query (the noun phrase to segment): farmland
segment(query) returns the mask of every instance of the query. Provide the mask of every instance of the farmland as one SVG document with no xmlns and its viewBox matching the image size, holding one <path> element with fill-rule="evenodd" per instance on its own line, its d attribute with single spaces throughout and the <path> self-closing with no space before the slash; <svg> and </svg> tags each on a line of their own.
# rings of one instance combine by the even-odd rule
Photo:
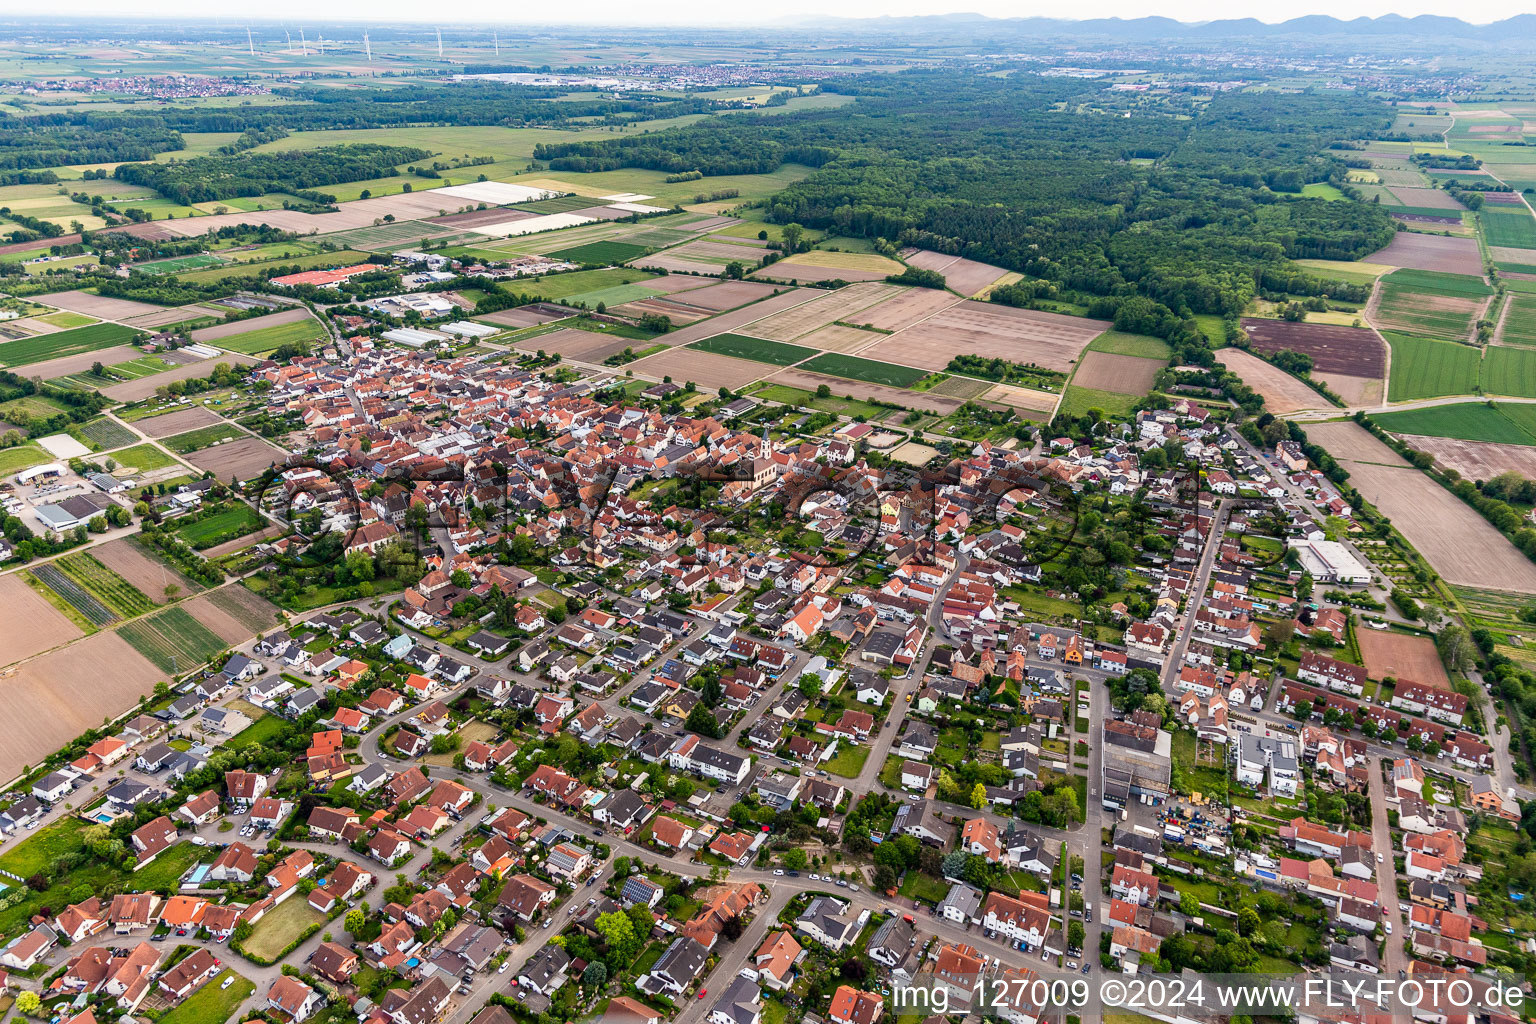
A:
<svg viewBox="0 0 1536 1024">
<path fill-rule="evenodd" d="M 30 569 L 30 576 L 47 590 L 46 596 L 85 628 L 98 628 L 117 620 L 118 616 L 84 586 L 64 573 L 52 562 Z"/>
<path fill-rule="evenodd" d="M 290 323 L 258 328 L 249 332 L 230 335 L 219 339 L 216 343 L 219 347 L 250 355 L 265 355 L 285 345 L 300 347 L 325 337 L 325 330 L 319 322 L 310 317 Z"/>
<path fill-rule="evenodd" d="M 1245 318 L 1240 322 L 1255 350 L 1270 354 L 1286 350 L 1303 353 L 1311 357 L 1314 373 L 1337 373 L 1367 377 L 1381 377 L 1386 368 L 1386 350 L 1373 331 L 1360 328 L 1249 318 Z"/>
<path fill-rule="evenodd" d="M 131 444 L 138 438 L 136 434 L 105 417 L 100 417 L 72 427 L 72 433 L 95 450 L 109 450 Z"/>
<path fill-rule="evenodd" d="M 1536 350 L 1502 346 L 1490 346 L 1485 351 L 1481 368 L 1480 382 L 1483 391 L 1488 394 L 1524 397 L 1536 397 Z"/>
<path fill-rule="evenodd" d="M 817 355 L 816 349 L 737 334 L 723 334 L 694 343 L 688 347 L 714 353 L 782 366 L 788 366 Z"/>
<path fill-rule="evenodd" d="M 611 268 L 546 275 L 536 280 L 528 282 L 519 281 L 507 286 L 506 290 L 536 294 L 547 300 L 557 301 L 582 294 L 625 284 L 648 281 L 654 276 L 643 271 L 629 268 Z"/>
<path fill-rule="evenodd" d="M 1384 428 L 1395 433 L 1451 438 L 1471 441 L 1526 445 L 1536 445 L 1536 437 L 1526 427 L 1505 413 L 1519 410 L 1522 406 L 1478 401 L 1394 412 L 1372 414 L 1372 419 Z"/>
<path fill-rule="evenodd" d="M 164 672 L 186 672 L 227 648 L 225 642 L 197 621 L 185 609 L 172 607 L 124 625 L 117 631 L 120 637 Z"/>
<path fill-rule="evenodd" d="M 1383 332 L 1393 350 L 1389 386 L 1389 398 L 1394 401 L 1473 393 L 1478 383 L 1480 352 L 1477 348 L 1448 341 L 1435 341 L 1392 332 Z"/>
<path fill-rule="evenodd" d="M 253 510 L 243 504 L 237 504 L 232 508 L 201 519 L 183 521 L 176 528 L 177 535 L 195 549 L 202 550 L 245 535 L 261 528 L 265 521 Z"/>
<path fill-rule="evenodd" d="M 612 240 L 592 242 L 547 254 L 552 258 L 582 264 L 607 266 L 625 263 L 645 254 L 647 248 L 632 243 Z"/>
<path fill-rule="evenodd" d="M 827 374 L 834 376 L 897 388 L 910 387 L 925 376 L 924 370 L 837 353 L 824 353 L 803 364 L 803 369 Z"/>
<path fill-rule="evenodd" d="M 165 438 L 161 441 L 166 447 L 179 454 L 188 454 L 228 440 L 246 436 L 239 428 L 227 423 L 219 423 Z"/>
<path fill-rule="evenodd" d="M 1383 279 L 1379 290 L 1379 307 L 1374 320 L 1381 328 L 1442 339 L 1468 338 L 1491 290 L 1480 278 L 1427 272 L 1399 270 Z"/>
<path fill-rule="evenodd" d="M 1521 205 L 1503 209 L 1491 204 L 1485 204 L 1479 214 L 1483 226 L 1485 239 L 1490 246 L 1530 249 L 1536 249 L 1536 220 Z"/>
<path fill-rule="evenodd" d="M 1502 331 L 1498 339 L 1503 344 L 1536 346 L 1536 295 L 1515 292 L 1511 292 L 1506 300 L 1507 308 L 1503 316 Z"/>
<path fill-rule="evenodd" d="M 1398 232 L 1387 247 L 1365 258 L 1366 262 L 1429 272 L 1472 276 L 1481 275 L 1482 262 L 1475 239 L 1405 232 Z M 1431 210 L 1430 214 L 1443 214 L 1452 212 Z"/>
<path fill-rule="evenodd" d="M 151 610 L 155 606 L 146 595 L 88 552 L 63 556 L 54 563 L 68 578 L 82 587 L 120 618 L 131 618 Z"/>
<path fill-rule="evenodd" d="M 88 326 L 35 337 L 0 343 L 0 365 L 15 367 L 126 344 L 139 336 L 140 332 L 118 324 L 98 323 Z"/>
</svg>

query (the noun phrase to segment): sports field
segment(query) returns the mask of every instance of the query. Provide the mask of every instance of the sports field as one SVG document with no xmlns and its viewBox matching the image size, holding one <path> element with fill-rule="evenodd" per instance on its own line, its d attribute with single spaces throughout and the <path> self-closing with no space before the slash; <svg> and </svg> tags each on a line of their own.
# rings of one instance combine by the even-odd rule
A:
<svg viewBox="0 0 1536 1024">
<path fill-rule="evenodd" d="M 548 254 L 550 258 L 583 264 L 607 266 L 622 264 L 645 254 L 647 250 L 644 246 L 618 241 L 597 241 L 557 251 Z"/>
<path fill-rule="evenodd" d="M 801 346 L 727 333 L 696 342 L 688 347 L 718 354 L 731 356 L 781 366 L 788 366 L 817 355 L 818 350 Z"/>
<path fill-rule="evenodd" d="M 205 253 L 200 253 L 139 264 L 132 269 L 151 274 L 172 274 L 180 272 L 222 265 L 224 261 L 219 257 Z"/>
<path fill-rule="evenodd" d="M 1448 341 L 1436 341 L 1385 330 L 1382 334 L 1390 344 L 1392 352 L 1389 387 L 1389 400 L 1398 401 L 1472 393 L 1478 381 L 1480 352 L 1477 348 Z"/>
<path fill-rule="evenodd" d="M 126 344 L 141 334 L 129 327 L 111 323 L 97 323 L 88 326 L 35 337 L 0 343 L 0 365 L 15 367 Z"/>
<path fill-rule="evenodd" d="M 825 353 L 805 363 L 801 368 L 834 376 L 897 388 L 908 388 L 926 375 L 925 370 L 837 353 Z"/>
</svg>

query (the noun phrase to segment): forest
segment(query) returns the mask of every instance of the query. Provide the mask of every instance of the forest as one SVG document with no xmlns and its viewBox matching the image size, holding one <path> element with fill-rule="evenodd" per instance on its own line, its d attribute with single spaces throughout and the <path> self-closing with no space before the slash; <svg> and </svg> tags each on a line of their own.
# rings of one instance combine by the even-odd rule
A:
<svg viewBox="0 0 1536 1024">
<path fill-rule="evenodd" d="M 307 150 L 211 155 L 173 162 L 120 164 L 113 172 L 115 179 L 152 188 L 177 203 L 190 204 L 240 197 L 258 196 L 274 192 L 301 193 L 322 186 L 394 175 L 396 166 L 431 157 L 427 150 L 365 142 Z"/>
<path fill-rule="evenodd" d="M 1099 298 L 1098 314 L 1137 322 L 1176 343 L 1195 340 L 1186 325 L 1191 313 L 1234 315 L 1261 289 L 1282 281 L 1293 294 L 1329 295 L 1339 287 L 1301 272 L 1290 259 L 1356 259 L 1388 244 L 1395 229 L 1387 213 L 1371 205 L 1302 198 L 1301 189 L 1310 182 L 1346 183 L 1344 162 L 1318 153 L 1335 140 L 1369 135 L 1390 123 L 1386 105 L 1354 92 L 1220 93 L 1200 107 L 1182 98 L 1126 116 L 1076 111 L 1096 87 L 1066 79 L 961 75 L 947 69 L 829 81 L 821 90 L 857 94 L 855 106 L 770 117 L 735 117 L 621 139 L 540 146 L 536 156 L 556 169 L 642 168 L 719 174 L 771 170 L 775 157 L 816 170 L 767 202 L 769 219 L 860 237 L 881 238 L 998 264 L 1050 285 L 1011 290 L 1001 300 L 1027 306 L 1044 295 L 1086 305 Z M 1136 305 L 1122 317 L 1117 312 L 1130 295 L 1153 300 L 1155 307 Z"/>
</svg>

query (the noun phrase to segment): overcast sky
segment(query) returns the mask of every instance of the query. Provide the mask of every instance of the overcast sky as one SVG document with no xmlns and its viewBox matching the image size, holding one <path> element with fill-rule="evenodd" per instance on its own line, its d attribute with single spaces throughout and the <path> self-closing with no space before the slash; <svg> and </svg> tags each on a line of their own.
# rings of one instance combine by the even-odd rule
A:
<svg viewBox="0 0 1536 1024">
<path fill-rule="evenodd" d="M 1346 19 L 1361 16 L 1439 14 L 1454 16 L 1475 23 L 1486 23 L 1536 8 L 1524 0 L 1461 0 L 1454 4 L 1441 0 L 1307 0 L 1282 7 L 1245 0 L 1158 0 L 1157 5 L 1129 0 L 1078 0 L 1067 8 L 1039 0 L 844 0 L 830 5 L 823 0 L 780 0 L 764 5 L 722 4 L 715 0 L 589 0 L 576 4 L 509 4 L 504 0 L 458 0 L 445 4 L 423 4 L 415 0 L 333 0 L 319 7 L 309 0 L 264 0 L 260 4 L 240 2 L 211 9 L 206 0 L 131 0 L 113 5 L 103 0 L 86 0 L 68 5 L 69 13 L 91 14 L 207 17 L 211 14 L 238 21 L 242 8 L 259 18 L 293 18 L 295 27 L 318 13 L 326 19 L 496 24 L 684 24 L 737 25 L 770 24 L 777 19 L 827 15 L 854 18 L 971 12 L 996 17 L 1138 17 L 1155 14 L 1189 22 L 1246 17 L 1272 22 L 1307 14 L 1327 14 Z M 0 0 L 0 13 L 29 14 L 38 11 L 32 0 Z"/>
</svg>

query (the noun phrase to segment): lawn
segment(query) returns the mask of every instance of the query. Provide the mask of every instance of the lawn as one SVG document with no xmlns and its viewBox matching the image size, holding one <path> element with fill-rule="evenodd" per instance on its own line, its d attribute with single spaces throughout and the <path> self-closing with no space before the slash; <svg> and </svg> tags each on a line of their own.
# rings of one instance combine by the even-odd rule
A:
<svg viewBox="0 0 1536 1024">
<path fill-rule="evenodd" d="M 305 900 L 291 897 L 271 910 L 257 922 L 249 939 L 243 943 L 243 951 L 250 956 L 268 962 L 273 961 L 310 926 L 323 923 L 326 917 L 307 905 Z"/>
<path fill-rule="evenodd" d="M 9 475 L 31 466 L 50 461 L 52 456 L 35 444 L 28 443 L 6 449 L 0 449 L 0 475 Z"/>
<path fill-rule="evenodd" d="M 818 350 L 806 347 L 730 333 L 718 335 L 696 342 L 687 347 L 709 352 L 780 366 L 788 366 L 817 355 Z"/>
<path fill-rule="evenodd" d="M 145 443 L 113 454 L 113 459 L 125 470 L 141 474 L 173 466 L 180 466 L 179 462 L 153 444 Z"/>
<path fill-rule="evenodd" d="M 255 720 L 244 730 L 232 737 L 224 746 L 230 749 L 238 749 L 255 744 L 266 745 L 283 734 L 288 723 L 283 718 L 273 715 L 265 715 Z"/>
<path fill-rule="evenodd" d="M 185 521 L 176 528 L 176 532 L 188 545 L 200 550 L 252 533 L 264 526 L 264 521 L 258 513 L 245 504 L 238 504 L 226 510 L 203 519 Z"/>
<path fill-rule="evenodd" d="M 832 774 L 847 778 L 855 778 L 860 774 L 869 754 L 869 747 L 845 744 L 831 760 L 824 763 L 823 767 Z"/>
<path fill-rule="evenodd" d="M 900 895 L 909 899 L 916 899 L 935 904 L 947 897 L 949 885 L 940 879 L 936 879 L 916 870 L 909 870 L 903 879 L 898 891 Z"/>
<path fill-rule="evenodd" d="M 185 454 L 207 448 L 219 442 L 245 436 L 244 432 L 231 424 L 221 423 L 165 438 L 160 441 L 166 447 L 179 454 Z"/>
<path fill-rule="evenodd" d="M 928 374 L 925 370 L 836 353 L 824 353 L 803 364 L 802 369 L 828 374 L 834 376 L 897 388 L 908 388 Z"/>
<path fill-rule="evenodd" d="M 122 325 L 110 323 L 97 323 L 89 326 L 0 344 L 0 365 L 14 367 L 125 344 L 140 336 L 141 332 Z"/>
<path fill-rule="evenodd" d="M 226 968 L 211 979 L 199 989 L 159 1019 L 160 1024 L 224 1024 L 241 1004 L 255 991 L 254 983 Z M 227 988 L 222 987 L 227 978 L 235 979 Z"/>
<path fill-rule="evenodd" d="M 1171 351 L 1167 343 L 1158 338 L 1113 330 L 1109 330 L 1095 338 L 1088 344 L 1088 350 L 1116 354 L 1158 359 L 1166 361 L 1170 358 Z"/>
<path fill-rule="evenodd" d="M 95 318 L 88 315 L 69 311 L 60 311 L 54 313 L 46 314 L 36 317 L 36 319 L 62 329 L 70 329 L 82 327 L 98 322 Z"/>
<path fill-rule="evenodd" d="M 218 339 L 212 345 L 232 351 L 250 355 L 265 355 L 285 345 L 302 346 L 325 337 L 326 333 L 321 324 L 309 318 L 295 322 L 266 327 Z"/>
<path fill-rule="evenodd" d="M 1452 342 L 1428 340 L 1392 331 L 1383 331 L 1383 335 L 1391 347 L 1391 364 L 1389 386 L 1390 400 L 1397 401 L 1472 393 L 1478 381 L 1480 349 Z"/>
<path fill-rule="evenodd" d="M 1058 409 L 1058 415 L 1073 417 L 1080 416 L 1094 408 L 1101 409 L 1110 417 L 1128 417 L 1141 396 L 1124 394 L 1071 385 L 1065 391 Z"/>
</svg>

